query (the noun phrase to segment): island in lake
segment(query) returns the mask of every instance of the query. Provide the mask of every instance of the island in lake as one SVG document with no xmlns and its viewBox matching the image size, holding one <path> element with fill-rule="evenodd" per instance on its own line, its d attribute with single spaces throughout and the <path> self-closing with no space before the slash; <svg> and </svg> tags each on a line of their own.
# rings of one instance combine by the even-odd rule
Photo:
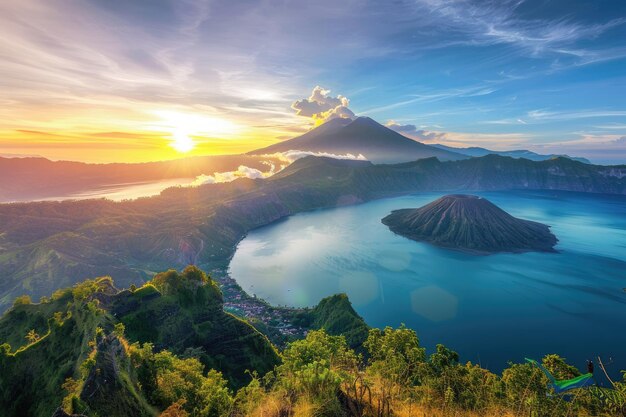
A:
<svg viewBox="0 0 626 417">
<path fill-rule="evenodd" d="M 549 226 L 536 222 L 515 218 L 486 199 L 481 197 L 470 195 L 446 195 L 420 208 L 395 210 L 383 219 L 382 223 L 395 233 L 413 240 L 427 242 L 437 246 L 483 255 L 501 252 L 525 252 L 532 251 L 553 252 L 558 239 L 550 232 Z"/>
</svg>

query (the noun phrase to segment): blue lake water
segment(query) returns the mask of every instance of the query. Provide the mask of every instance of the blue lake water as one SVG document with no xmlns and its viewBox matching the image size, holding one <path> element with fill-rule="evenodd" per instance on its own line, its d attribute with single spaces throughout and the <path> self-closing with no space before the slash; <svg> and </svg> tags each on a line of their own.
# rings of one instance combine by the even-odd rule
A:
<svg viewBox="0 0 626 417">
<path fill-rule="evenodd" d="M 514 216 L 548 224 L 559 240 L 556 253 L 504 254 L 477 256 L 440 248 L 406 239 L 390 232 L 379 220 L 395 209 L 421 207 L 444 194 L 427 193 L 375 201 L 360 205 L 303 213 L 251 232 L 240 244 L 230 265 L 230 274 L 247 291 L 277 305 L 312 306 L 325 296 L 340 292 L 348 294 L 355 308 L 372 327 L 397 326 L 403 323 L 416 330 L 422 343 L 431 351 L 436 343 L 443 343 L 458 351 L 463 361 L 471 360 L 497 372 L 506 366 L 508 361 L 522 362 L 524 357 L 539 358 L 548 353 L 558 353 L 583 370 L 586 359 L 601 355 L 606 363 L 613 357 L 612 374 L 626 367 L 626 197 L 557 192 L 523 192 L 478 193 Z"/>
</svg>

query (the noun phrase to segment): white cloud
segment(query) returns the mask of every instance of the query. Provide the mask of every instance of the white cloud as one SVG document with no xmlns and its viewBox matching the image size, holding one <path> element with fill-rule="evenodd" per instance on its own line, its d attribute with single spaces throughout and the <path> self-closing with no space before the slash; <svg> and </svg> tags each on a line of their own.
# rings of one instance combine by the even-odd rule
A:
<svg viewBox="0 0 626 417">
<path fill-rule="evenodd" d="M 245 178 L 256 179 L 269 177 L 275 173 L 275 168 L 273 164 L 269 163 L 270 171 L 264 172 L 257 169 L 248 167 L 243 165 L 239 166 L 236 171 L 220 172 L 216 172 L 211 175 L 202 174 L 196 177 L 196 180 L 190 185 L 197 186 L 207 184 L 230 182 L 240 178 Z"/>
<path fill-rule="evenodd" d="M 263 157 L 273 158 L 277 158 L 285 162 L 290 163 L 294 161 L 308 156 L 325 157 L 337 159 L 360 160 L 366 161 L 368 159 L 361 154 L 356 155 L 348 153 L 349 154 L 335 154 L 324 152 L 303 151 L 299 150 L 291 150 L 284 152 L 271 154 L 267 155 L 263 155 Z"/>
<path fill-rule="evenodd" d="M 403 125 L 399 124 L 393 120 L 391 120 L 386 123 L 387 127 L 403 135 L 419 141 L 441 141 L 446 139 L 447 135 L 445 132 L 431 131 L 420 129 L 419 130 L 417 126 L 410 124 Z"/>
<path fill-rule="evenodd" d="M 315 120 L 327 121 L 334 118 L 347 118 L 351 119 L 356 115 L 348 108 L 350 100 L 346 97 L 341 95 L 334 97 L 330 96 L 330 91 L 317 85 L 312 91 L 310 97 L 293 102 L 291 108 L 295 110 L 298 116 L 309 117 Z"/>
<path fill-rule="evenodd" d="M 275 164 L 269 161 L 260 162 L 268 166 L 269 170 L 264 172 L 260 170 L 243 165 L 240 165 L 236 171 L 218 172 L 214 172 L 212 175 L 200 174 L 189 186 L 198 186 L 207 184 L 211 184 L 231 182 L 240 178 L 261 179 L 269 177 L 280 171 L 296 160 L 309 156 L 324 157 L 337 159 L 358 160 L 366 161 L 367 159 L 361 154 L 357 155 L 349 154 L 335 154 L 323 152 L 315 152 L 307 151 L 291 150 L 286 152 L 263 155 L 260 157 L 276 160 L 283 162 L 277 171 Z"/>
<path fill-rule="evenodd" d="M 439 18 L 440 24 L 450 33 L 455 33 L 465 35 L 455 43 L 477 45 L 508 44 L 516 46 L 534 56 L 549 53 L 553 53 L 577 57 L 584 63 L 589 60 L 606 59 L 623 56 L 623 51 L 615 51 L 607 56 L 606 51 L 588 50 L 570 47 L 581 40 L 593 39 L 614 28 L 626 23 L 626 18 L 621 17 L 597 24 L 584 24 L 565 19 L 519 19 L 518 9 L 525 0 L 489 0 L 478 2 L 470 0 L 417 0 L 416 4 L 428 11 L 433 18 Z"/>
<path fill-rule="evenodd" d="M 363 112 L 368 114 L 380 112 L 398 108 L 415 103 L 429 103 L 452 99 L 478 97 L 489 95 L 499 90 L 488 86 L 490 84 L 488 83 L 481 85 L 477 85 L 445 90 L 432 91 L 432 90 L 422 92 L 409 95 L 410 98 L 393 103 L 368 109 Z"/>
<path fill-rule="evenodd" d="M 539 109 L 537 110 L 528 111 L 528 117 L 534 120 L 541 121 L 555 121 L 574 120 L 592 118 L 597 118 L 620 117 L 626 116 L 626 110 L 597 110 L 593 109 L 589 110 L 583 110 L 567 112 L 550 111 L 543 109 Z"/>
</svg>

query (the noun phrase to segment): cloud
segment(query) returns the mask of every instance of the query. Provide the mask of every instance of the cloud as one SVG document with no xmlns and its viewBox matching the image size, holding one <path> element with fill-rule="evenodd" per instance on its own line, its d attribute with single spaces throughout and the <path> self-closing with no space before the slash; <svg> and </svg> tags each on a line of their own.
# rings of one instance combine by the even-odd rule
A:
<svg viewBox="0 0 626 417">
<path fill-rule="evenodd" d="M 211 175 L 202 174 L 196 177 L 196 180 L 190 185 L 197 186 L 207 184 L 224 183 L 233 181 L 240 178 L 245 178 L 256 179 L 269 177 L 275 173 L 275 166 L 269 162 L 270 170 L 266 172 L 263 172 L 257 169 L 248 167 L 243 165 L 239 166 L 236 171 L 220 172 L 216 172 Z"/>
<path fill-rule="evenodd" d="M 211 184 L 231 182 L 239 178 L 260 179 L 267 178 L 280 171 L 293 162 L 297 160 L 308 156 L 325 157 L 337 159 L 360 160 L 366 161 L 367 159 L 361 154 L 357 155 L 349 154 L 335 154 L 323 152 L 313 152 L 309 151 L 289 150 L 291 151 L 264 155 L 260 156 L 270 159 L 278 160 L 284 162 L 277 171 L 276 165 L 270 161 L 260 161 L 270 169 L 264 172 L 260 170 L 243 165 L 240 165 L 236 171 L 219 172 L 215 172 L 211 175 L 201 174 L 189 185 L 193 186 L 198 186 L 207 184 Z"/>
<path fill-rule="evenodd" d="M 262 155 L 262 157 L 271 158 L 276 158 L 282 161 L 287 163 L 291 163 L 299 159 L 309 156 L 324 157 L 336 159 L 351 160 L 358 160 L 367 161 L 367 159 L 364 155 L 360 154 L 356 155 L 348 153 L 349 154 L 336 154 L 325 152 L 302 151 L 300 150 L 289 150 L 289 151 L 270 154 Z"/>
<path fill-rule="evenodd" d="M 387 127 L 403 135 L 419 141 L 441 141 L 447 139 L 447 133 L 444 132 L 430 131 L 419 129 L 415 125 L 409 124 L 403 125 L 399 124 L 392 120 L 391 120 L 386 123 Z"/>
<path fill-rule="evenodd" d="M 222 149 L 250 150 L 256 138 L 289 136 L 304 120 L 318 123 L 333 117 L 350 117 L 361 83 L 378 90 L 359 96 L 359 113 L 380 112 L 382 117 L 393 117 L 387 110 L 406 106 L 408 112 L 441 111 L 443 115 L 430 120 L 468 130 L 481 118 L 475 106 L 493 104 L 496 119 L 511 115 L 503 124 L 517 125 L 514 113 L 530 124 L 561 116 L 537 114 L 535 120 L 527 114 L 524 99 L 531 87 L 538 91 L 532 102 L 537 108 L 554 106 L 554 94 L 543 90 L 551 84 L 573 88 L 568 104 L 618 106 L 606 98 L 623 92 L 623 84 L 614 77 L 599 77 L 584 73 L 566 73 L 558 80 L 555 73 L 574 64 L 601 62 L 626 56 L 626 48 L 617 41 L 625 29 L 624 7 L 619 1 L 601 9 L 588 2 L 565 10 L 520 0 L 418 0 L 394 2 L 391 8 L 385 2 L 363 1 L 286 2 L 280 9 L 265 1 L 239 2 L 196 0 L 50 2 L 45 0 L 0 1 L 0 55 L 9 59 L 0 60 L 0 147 L 26 153 L 36 146 L 24 137 L 13 137 L 15 128 L 58 133 L 69 149 L 36 149 L 46 157 L 110 161 L 118 158 L 115 151 L 136 143 L 131 159 L 150 160 L 166 156 L 153 150 L 169 139 L 160 131 L 149 142 L 143 134 L 147 111 L 168 110 L 228 119 L 248 128 L 232 146 L 207 137 Z M 320 80 L 334 80 L 353 101 L 318 87 L 309 97 L 295 102 L 293 111 L 287 107 L 298 97 L 292 94 L 304 85 L 314 86 Z M 112 150 L 93 154 L 90 132 L 129 131 L 127 140 L 103 138 Z M 507 94 L 520 94 L 519 107 L 501 115 Z M 451 112 L 469 104 L 477 117 L 453 118 Z M 540 75 L 547 70 L 551 76 L 540 83 L 522 81 Z M 620 114 L 601 122 L 619 124 Z M 555 137 L 564 133 L 562 128 L 550 132 Z M 366 112 L 365 104 L 376 108 Z"/>
<path fill-rule="evenodd" d="M 577 139 L 550 142 L 537 145 L 538 147 L 545 146 L 568 146 L 572 147 L 576 146 L 591 147 L 601 147 L 599 148 L 612 147 L 626 150 L 626 136 L 622 135 L 604 134 L 579 134 Z"/>
<path fill-rule="evenodd" d="M 388 104 L 382 106 L 378 106 L 365 110 L 364 113 L 370 114 L 394 109 L 415 103 L 431 103 L 446 100 L 456 100 L 460 98 L 467 98 L 487 96 L 499 90 L 488 86 L 489 82 L 482 85 L 476 85 L 444 90 L 431 91 L 431 90 L 413 94 L 410 94 L 407 99 Z"/>
<path fill-rule="evenodd" d="M 595 39 L 610 30 L 626 23 L 626 18 L 620 17 L 605 22 L 592 24 L 563 19 L 535 18 L 536 19 L 522 18 L 520 10 L 525 0 L 488 0 L 484 1 L 462 0 L 417 0 L 416 4 L 424 10 L 449 33 L 458 36 L 456 42 L 451 41 L 450 44 L 488 45 L 499 44 L 507 44 L 516 46 L 533 56 L 550 53 L 572 56 L 581 59 L 589 58 L 594 59 L 603 51 L 570 48 L 581 40 Z"/>
<path fill-rule="evenodd" d="M 530 137 L 520 133 L 477 133 L 455 132 L 432 131 L 420 129 L 416 126 L 411 124 L 402 125 L 390 119 L 386 124 L 387 127 L 415 140 L 427 142 L 435 142 L 445 145 L 455 147 L 486 146 L 492 149 L 501 150 L 505 147 L 509 148 L 512 146 L 524 146 Z"/>
<path fill-rule="evenodd" d="M 533 150 L 560 154 L 565 153 L 572 155 L 585 157 L 594 163 L 607 164 L 622 164 L 626 163 L 626 135 L 598 134 L 579 134 L 577 138 L 569 140 L 565 140 L 532 145 Z"/>
<path fill-rule="evenodd" d="M 543 109 L 539 109 L 537 110 L 528 111 L 528 117 L 534 120 L 541 121 L 563 121 L 593 118 L 626 117 L 626 110 L 598 110 L 592 109 L 567 112 L 548 111 Z"/>
<path fill-rule="evenodd" d="M 318 121 L 324 122 L 334 118 L 347 118 L 352 119 L 356 115 L 348 108 L 349 104 L 349 99 L 341 95 L 334 97 L 330 96 L 330 90 L 324 89 L 318 85 L 312 91 L 310 97 L 293 102 L 291 108 L 296 111 L 297 116 L 308 117 Z"/>
</svg>

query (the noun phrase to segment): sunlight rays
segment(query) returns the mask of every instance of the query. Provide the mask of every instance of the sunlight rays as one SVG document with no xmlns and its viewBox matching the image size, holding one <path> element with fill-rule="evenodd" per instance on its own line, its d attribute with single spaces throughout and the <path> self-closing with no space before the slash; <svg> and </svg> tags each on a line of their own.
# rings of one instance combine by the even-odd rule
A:
<svg viewBox="0 0 626 417">
<path fill-rule="evenodd" d="M 239 132 L 240 128 L 229 120 L 195 113 L 191 113 L 169 110 L 159 110 L 151 112 L 160 119 L 150 128 L 167 131 L 171 138 L 170 146 L 180 153 L 188 153 L 196 147 L 197 141 L 192 137 L 214 137 L 227 138 Z"/>
</svg>

